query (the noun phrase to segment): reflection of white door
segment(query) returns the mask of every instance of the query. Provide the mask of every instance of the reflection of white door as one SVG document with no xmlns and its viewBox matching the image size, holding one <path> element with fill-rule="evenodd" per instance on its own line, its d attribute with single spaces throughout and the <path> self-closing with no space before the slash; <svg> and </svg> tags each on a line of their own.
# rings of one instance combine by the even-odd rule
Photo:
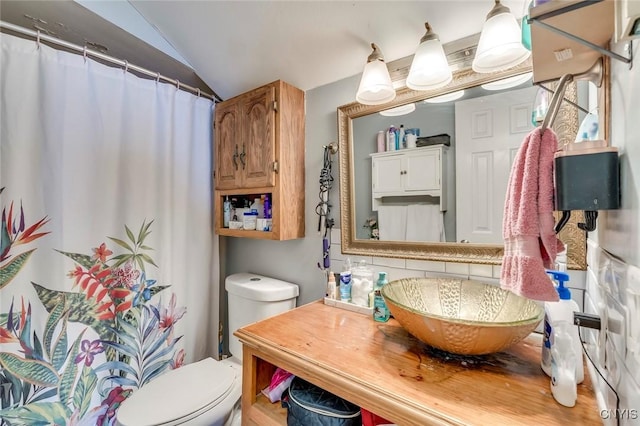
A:
<svg viewBox="0 0 640 426">
<path fill-rule="evenodd" d="M 533 127 L 531 120 L 531 112 L 537 88 L 531 87 L 457 102 L 455 107 L 456 161 L 456 197 L 457 211 L 456 220 L 458 241 L 466 240 L 472 243 L 502 244 L 502 221 L 505 195 L 512 162 L 524 138 Z"/>
</svg>

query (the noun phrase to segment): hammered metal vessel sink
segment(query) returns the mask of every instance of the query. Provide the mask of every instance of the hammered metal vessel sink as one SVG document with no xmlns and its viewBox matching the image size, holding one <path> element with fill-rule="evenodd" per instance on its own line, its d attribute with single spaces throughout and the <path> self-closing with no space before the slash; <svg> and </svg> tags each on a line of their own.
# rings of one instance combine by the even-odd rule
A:
<svg viewBox="0 0 640 426">
<path fill-rule="evenodd" d="M 470 280 L 439 278 L 409 278 L 390 282 L 383 287 L 382 294 L 392 315 L 411 334 L 426 344 L 451 353 L 466 355 L 479 355 L 499 352 L 520 341 L 533 331 L 544 316 L 544 311 L 536 302 L 519 296 L 498 286 Z"/>
</svg>

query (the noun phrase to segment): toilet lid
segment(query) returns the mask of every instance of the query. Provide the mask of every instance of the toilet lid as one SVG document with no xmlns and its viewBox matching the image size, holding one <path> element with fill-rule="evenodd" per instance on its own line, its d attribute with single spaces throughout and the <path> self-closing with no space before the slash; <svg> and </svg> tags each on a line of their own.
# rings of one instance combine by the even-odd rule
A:
<svg viewBox="0 0 640 426">
<path fill-rule="evenodd" d="M 214 406 L 229 393 L 236 378 L 236 373 L 234 369 L 211 358 L 207 358 L 201 361 L 190 364 L 162 375 L 133 393 L 120 407 L 117 413 L 117 419 L 120 424 L 140 426 L 147 425 L 159 425 L 177 420 L 185 417 L 208 406 Z"/>
</svg>

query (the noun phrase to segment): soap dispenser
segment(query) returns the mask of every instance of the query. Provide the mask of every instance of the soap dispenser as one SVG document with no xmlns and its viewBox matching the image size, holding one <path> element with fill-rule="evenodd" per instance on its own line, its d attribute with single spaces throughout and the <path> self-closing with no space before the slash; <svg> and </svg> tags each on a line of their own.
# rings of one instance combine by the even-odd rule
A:
<svg viewBox="0 0 640 426">
<path fill-rule="evenodd" d="M 573 339 L 570 327 L 576 326 L 565 321 L 560 321 L 556 323 L 553 332 L 553 344 L 551 352 L 552 353 L 550 389 L 555 400 L 562 405 L 568 407 L 574 407 L 577 399 L 577 385 L 576 368 L 581 359 L 578 359 L 573 349 Z"/>
<path fill-rule="evenodd" d="M 565 287 L 565 283 L 569 280 L 569 275 L 565 272 L 549 270 L 546 273 L 550 274 L 557 283 L 556 289 L 560 300 L 557 302 L 545 302 L 544 307 L 544 335 L 542 347 L 541 366 L 544 372 L 551 377 L 552 373 L 553 351 L 554 339 L 554 329 L 561 324 L 565 324 L 566 332 L 570 335 L 575 361 L 575 379 L 576 383 L 581 383 L 584 379 L 584 370 L 582 352 L 582 348 L 577 327 L 574 323 L 574 312 L 579 312 L 579 307 L 575 301 L 571 299 L 571 293 L 569 288 Z"/>
</svg>

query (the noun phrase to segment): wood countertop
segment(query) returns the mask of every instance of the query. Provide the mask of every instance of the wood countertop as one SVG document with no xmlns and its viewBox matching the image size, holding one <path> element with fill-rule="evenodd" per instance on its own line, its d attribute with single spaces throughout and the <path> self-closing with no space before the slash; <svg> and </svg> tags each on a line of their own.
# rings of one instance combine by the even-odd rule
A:
<svg viewBox="0 0 640 426">
<path fill-rule="evenodd" d="M 379 323 L 365 315 L 325 305 L 320 300 L 242 328 L 234 334 L 244 343 L 243 392 L 243 424 L 252 424 L 244 420 L 246 405 L 256 404 L 256 393 L 268 384 L 269 378 L 257 364 L 262 361 L 282 368 L 339 396 L 400 425 L 543 425 L 602 424 L 589 377 L 578 388 L 578 398 L 575 408 L 563 407 L 554 400 L 550 391 L 550 380 L 540 368 L 541 336 L 536 333 L 504 352 L 482 356 L 459 356 L 433 349 L 411 336 L 393 319 L 386 323 Z"/>
</svg>

